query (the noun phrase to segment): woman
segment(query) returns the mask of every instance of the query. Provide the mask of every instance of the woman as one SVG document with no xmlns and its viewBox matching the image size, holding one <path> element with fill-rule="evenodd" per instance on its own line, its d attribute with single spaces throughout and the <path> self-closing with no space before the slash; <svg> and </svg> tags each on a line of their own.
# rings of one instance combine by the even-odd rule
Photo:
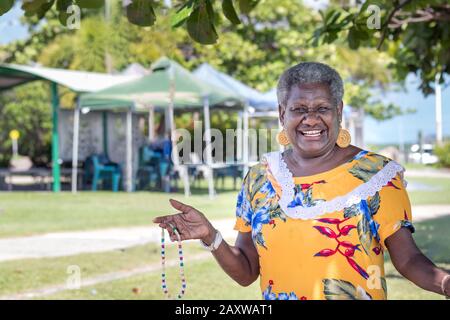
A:
<svg viewBox="0 0 450 320">
<path fill-rule="evenodd" d="M 263 299 L 386 299 L 386 282 L 384 277 L 383 254 L 387 249 L 396 269 L 405 277 L 423 289 L 446 295 L 450 293 L 450 275 L 437 267 L 419 251 L 411 235 L 414 230 L 411 220 L 411 207 L 402 176 L 403 168 L 395 162 L 383 156 L 349 145 L 349 133 L 341 127 L 343 103 L 343 83 L 338 73 L 328 66 L 320 63 L 307 62 L 298 64 L 284 72 L 279 81 L 277 90 L 280 119 L 283 129 L 278 138 L 279 144 L 291 146 L 284 151 L 266 154 L 260 163 L 252 167 L 244 180 L 237 204 L 235 228 L 239 233 L 234 247 L 225 242 L 204 215 L 194 208 L 174 200 L 170 204 L 181 213 L 156 218 L 154 222 L 167 229 L 172 240 L 176 240 L 172 227 L 178 228 L 182 239 L 200 239 L 210 250 L 224 271 L 239 284 L 247 287 L 259 277 Z"/>
</svg>

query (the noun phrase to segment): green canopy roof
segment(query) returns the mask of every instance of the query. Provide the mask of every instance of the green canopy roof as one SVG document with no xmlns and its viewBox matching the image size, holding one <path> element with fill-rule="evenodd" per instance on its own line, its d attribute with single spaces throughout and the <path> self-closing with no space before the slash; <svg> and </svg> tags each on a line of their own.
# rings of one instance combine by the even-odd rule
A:
<svg viewBox="0 0 450 320">
<path fill-rule="evenodd" d="M 174 104 L 174 108 L 197 108 L 203 106 L 203 100 L 207 95 L 210 106 L 224 106 L 231 107 L 240 105 L 242 101 L 242 97 L 237 94 L 215 86 L 201 80 L 177 63 L 165 57 L 163 57 L 153 64 L 151 74 L 132 81 L 113 86 L 97 92 L 82 95 L 80 99 L 80 106 L 92 109 L 118 109 L 134 107 L 138 108 L 143 108 L 152 105 L 156 107 L 165 108 L 168 106 L 170 98 L 170 90 L 171 78 L 173 77 L 175 87 Z"/>
</svg>

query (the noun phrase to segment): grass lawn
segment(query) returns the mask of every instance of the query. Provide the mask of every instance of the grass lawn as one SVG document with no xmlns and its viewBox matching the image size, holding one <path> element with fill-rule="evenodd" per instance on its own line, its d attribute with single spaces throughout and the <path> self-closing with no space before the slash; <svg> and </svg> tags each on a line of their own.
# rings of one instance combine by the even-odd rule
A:
<svg viewBox="0 0 450 320">
<path fill-rule="evenodd" d="M 154 244 L 109 252 L 90 254 L 84 254 L 68 257 L 41 259 L 30 259 L 0 263 L 0 295 L 22 292 L 58 284 L 64 284 L 67 278 L 67 266 L 72 265 L 78 265 L 81 269 L 83 279 L 115 271 L 128 270 L 154 263 L 159 264 L 159 248 Z M 188 280 L 187 299 L 261 299 L 258 282 L 247 288 L 241 287 L 235 283 L 222 271 L 213 258 L 197 261 L 189 261 L 189 258 L 204 251 L 195 243 L 186 243 L 185 247 L 186 265 L 186 275 Z M 160 286 L 160 271 L 148 273 L 86 287 L 79 290 L 68 290 L 43 298 L 62 299 L 159 299 L 163 298 Z M 414 236 L 420 248 L 435 262 L 440 266 L 446 269 L 450 269 L 450 217 L 444 217 L 415 224 L 417 230 Z M 442 296 L 422 290 L 400 276 L 387 258 L 385 265 L 389 299 L 442 299 Z M 178 268 L 168 268 L 168 278 L 170 291 L 175 293 L 179 285 Z M 174 248 L 169 248 L 167 252 L 170 259 L 176 258 Z M 133 293 L 134 288 L 140 288 L 140 294 Z"/>
<path fill-rule="evenodd" d="M 172 197 L 196 207 L 212 219 L 234 217 L 237 192 L 222 192 L 212 201 L 205 195 L 193 195 L 189 199 L 180 194 L 169 194 L 157 192 L 141 192 L 129 194 L 125 193 L 97 192 L 85 192 L 74 195 L 70 193 L 55 194 L 51 193 L 0 193 L 0 237 L 22 236 L 59 231 L 83 230 L 142 225 L 150 225 L 152 218 L 161 215 L 176 213 L 171 207 L 168 200 Z"/>
<path fill-rule="evenodd" d="M 413 205 L 441 204 L 450 204 L 450 179 L 440 178 L 406 178 L 407 182 L 412 184 L 412 182 L 433 187 L 439 190 L 423 190 L 409 191 L 410 200 Z"/>
<path fill-rule="evenodd" d="M 33 192 L 26 193 L 20 192 L 0 193 L 0 237 L 24 236 L 49 232 L 83 230 L 144 225 L 151 225 L 152 218 L 156 216 L 173 213 L 168 201 L 172 197 L 185 202 L 199 209 L 211 219 L 224 218 L 234 218 L 235 206 L 238 190 L 231 190 L 231 179 L 225 183 L 226 191 L 220 191 L 217 197 L 212 201 L 208 198 L 205 188 L 198 190 L 193 190 L 193 195 L 186 199 L 182 193 L 169 194 L 158 192 L 140 192 L 129 194 L 121 192 L 117 193 L 105 192 L 84 192 L 73 195 L 69 193 L 62 193 L 58 194 Z M 438 187 L 441 190 L 423 191 L 410 191 L 410 197 L 413 205 L 439 204 L 450 204 L 450 179 L 422 178 L 411 178 L 407 181 Z"/>
<path fill-rule="evenodd" d="M 53 285 L 64 284 L 68 276 L 68 266 L 79 266 L 81 273 L 81 277 L 85 279 L 98 275 L 118 271 L 129 270 L 160 262 L 160 249 L 158 244 L 149 244 L 144 246 L 137 246 L 129 248 L 99 253 L 91 253 L 62 257 L 35 259 L 28 259 L 8 261 L 0 263 L 0 296 L 7 295 Z M 205 253 L 200 247 L 191 243 L 186 243 L 183 248 L 186 256 L 192 256 L 198 253 Z M 167 259 L 173 259 L 177 258 L 175 247 L 167 249 Z"/>
</svg>

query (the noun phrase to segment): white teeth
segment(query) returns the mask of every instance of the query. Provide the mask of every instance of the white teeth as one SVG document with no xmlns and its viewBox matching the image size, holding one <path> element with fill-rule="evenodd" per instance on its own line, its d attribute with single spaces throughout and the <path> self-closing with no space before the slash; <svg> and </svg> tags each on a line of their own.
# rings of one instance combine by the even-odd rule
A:
<svg viewBox="0 0 450 320">
<path fill-rule="evenodd" d="M 306 136 L 319 136 L 321 132 L 320 130 L 315 130 L 313 131 L 303 131 L 302 133 Z"/>
</svg>

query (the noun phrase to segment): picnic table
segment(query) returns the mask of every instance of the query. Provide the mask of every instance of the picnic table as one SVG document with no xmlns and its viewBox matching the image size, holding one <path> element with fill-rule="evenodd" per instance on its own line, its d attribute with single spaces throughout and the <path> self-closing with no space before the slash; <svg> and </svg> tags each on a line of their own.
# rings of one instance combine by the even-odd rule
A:
<svg viewBox="0 0 450 320">
<path fill-rule="evenodd" d="M 5 185 L 8 191 L 13 191 L 12 177 L 17 176 L 27 177 L 32 177 L 34 184 L 38 184 L 41 190 L 51 190 L 51 179 L 52 173 L 50 169 L 42 168 L 29 168 L 31 169 L 24 170 L 4 169 L 0 169 L 0 189 L 4 189 Z"/>
<path fill-rule="evenodd" d="M 16 176 L 27 177 L 31 177 L 33 181 L 33 184 L 38 185 L 40 190 L 51 191 L 51 185 L 53 181 L 52 176 L 52 170 L 47 168 L 31 168 L 26 170 L 0 169 L 0 190 L 4 190 L 13 191 L 13 187 L 12 178 Z M 71 181 L 71 169 L 61 168 L 60 173 L 63 181 Z M 82 184 L 83 170 L 79 170 L 78 173 L 79 176 L 78 181 L 78 188 L 81 188 Z"/>
</svg>

